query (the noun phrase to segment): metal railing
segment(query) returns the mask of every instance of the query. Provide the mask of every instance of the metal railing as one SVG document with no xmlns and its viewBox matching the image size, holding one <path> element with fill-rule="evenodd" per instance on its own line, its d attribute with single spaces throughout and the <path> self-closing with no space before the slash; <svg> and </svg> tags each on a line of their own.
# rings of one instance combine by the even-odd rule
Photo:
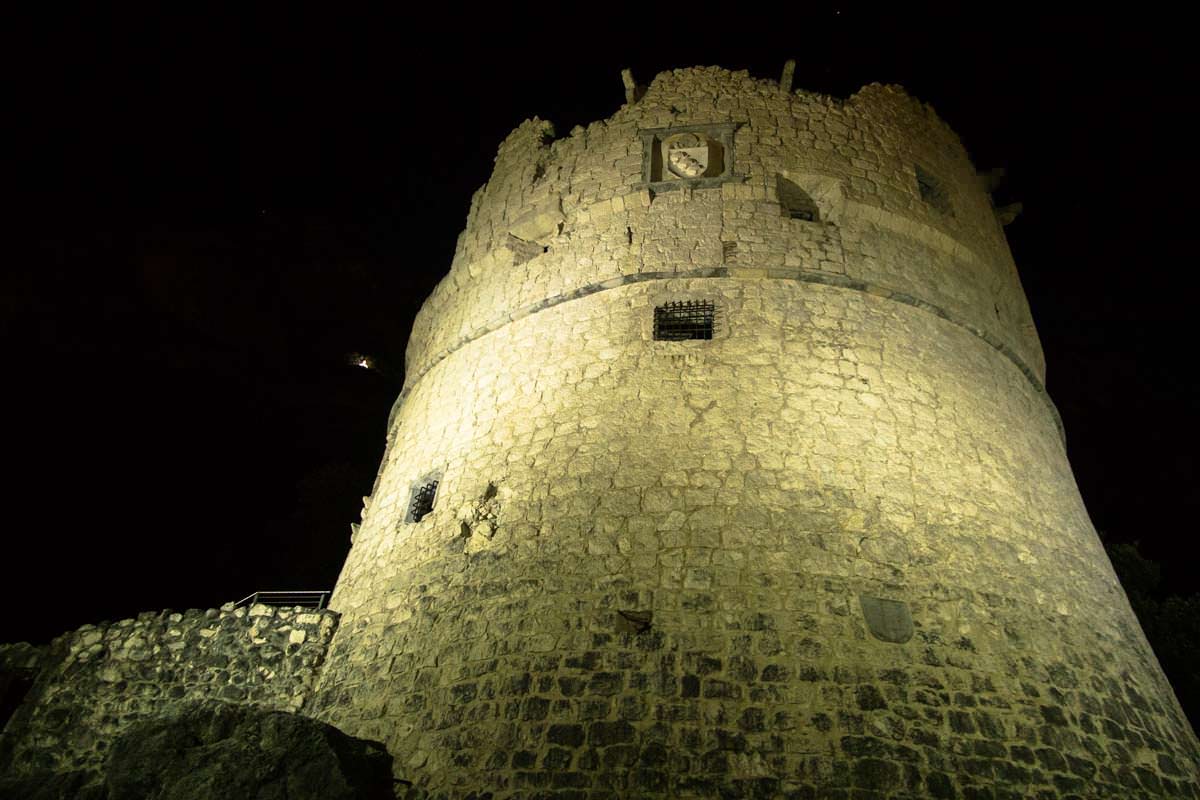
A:
<svg viewBox="0 0 1200 800">
<path fill-rule="evenodd" d="M 326 607 L 331 591 L 257 591 L 238 601 L 234 606 L 238 607 L 259 604 L 274 606 L 292 607 L 297 606 L 311 608 L 322 609 Z"/>
</svg>

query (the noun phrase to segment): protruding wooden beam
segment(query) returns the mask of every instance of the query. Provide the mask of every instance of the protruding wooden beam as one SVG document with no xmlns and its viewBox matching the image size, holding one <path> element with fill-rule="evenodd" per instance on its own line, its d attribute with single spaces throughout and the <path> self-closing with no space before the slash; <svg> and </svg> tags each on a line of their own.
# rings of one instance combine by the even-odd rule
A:
<svg viewBox="0 0 1200 800">
<path fill-rule="evenodd" d="M 785 62 L 780 80 L 780 87 L 782 91 L 786 93 L 791 91 L 792 87 L 795 67 L 795 59 L 790 59 Z"/>
<path fill-rule="evenodd" d="M 636 83 L 630 68 L 626 68 L 621 71 L 621 76 L 624 87 L 626 103 L 631 105 L 637 101 L 638 97 Z"/>
</svg>

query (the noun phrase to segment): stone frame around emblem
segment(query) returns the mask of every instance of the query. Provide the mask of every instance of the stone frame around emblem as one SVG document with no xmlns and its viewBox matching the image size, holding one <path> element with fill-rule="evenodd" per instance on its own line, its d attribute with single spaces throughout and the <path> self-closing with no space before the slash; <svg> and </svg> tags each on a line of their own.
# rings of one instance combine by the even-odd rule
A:
<svg viewBox="0 0 1200 800">
<path fill-rule="evenodd" d="M 659 192 L 685 188 L 692 189 L 712 188 L 728 182 L 745 180 L 745 176 L 736 174 L 734 136 L 738 123 L 715 123 L 639 130 L 643 145 L 642 180 L 639 187 Z"/>
</svg>

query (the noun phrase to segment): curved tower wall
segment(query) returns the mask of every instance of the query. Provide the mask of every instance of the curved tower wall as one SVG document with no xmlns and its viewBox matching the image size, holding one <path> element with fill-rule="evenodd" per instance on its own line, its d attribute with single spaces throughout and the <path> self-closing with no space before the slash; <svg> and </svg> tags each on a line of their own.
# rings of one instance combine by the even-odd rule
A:
<svg viewBox="0 0 1200 800">
<path fill-rule="evenodd" d="M 408 349 L 406 385 L 390 422 L 388 452 L 332 600 L 342 617 L 313 711 L 351 733 L 388 742 L 400 776 L 436 796 L 832 797 L 851 789 L 857 797 L 1197 797 L 1198 744 L 1142 635 L 1091 525 L 1070 472 L 1057 416 L 1043 389 L 1043 356 L 1002 230 L 962 145 L 933 112 L 894 87 L 870 85 L 844 102 L 714 68 L 660 74 L 638 102 L 558 141 L 541 121 L 526 121 L 501 145 L 492 178 L 476 195 L 450 271 L 420 311 Z M 713 339 L 655 341 L 655 308 L 677 301 L 713 303 Z M 708 141 L 706 175 L 673 179 L 655 159 L 675 157 L 666 143 L 691 144 Z M 408 522 L 414 489 L 437 480 L 433 511 Z"/>
</svg>

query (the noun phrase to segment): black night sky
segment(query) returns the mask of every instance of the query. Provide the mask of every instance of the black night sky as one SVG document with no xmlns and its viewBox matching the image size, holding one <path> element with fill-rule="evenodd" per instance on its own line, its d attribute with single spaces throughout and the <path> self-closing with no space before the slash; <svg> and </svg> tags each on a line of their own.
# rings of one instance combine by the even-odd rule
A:
<svg viewBox="0 0 1200 800">
<path fill-rule="evenodd" d="M 332 588 L 382 452 L 387 412 L 403 380 L 403 351 L 413 315 L 448 265 L 473 191 L 487 179 L 497 145 L 510 129 L 532 114 L 553 120 L 559 133 L 613 113 L 624 100 L 619 71 L 628 65 L 642 83 L 663 69 L 713 63 L 774 80 L 788 57 L 797 59 L 795 85 L 845 96 L 871 81 L 902 83 L 957 129 L 979 168 L 1006 167 L 1010 178 L 998 201 L 1021 200 L 1026 210 L 1008 232 L 1047 355 L 1050 393 L 1064 417 L 1072 463 L 1094 522 L 1111 540 L 1134 541 L 1163 567 L 1170 592 L 1200 590 L 1190 553 L 1200 506 L 1193 311 L 1195 143 L 1186 120 L 1194 90 L 1185 77 L 1189 56 L 1161 30 L 1170 20 L 959 16 L 808 8 L 792 17 L 778 11 L 678 33 L 630 8 L 590 26 L 549 4 L 514 22 L 327 17 L 280 5 L 231 16 L 83 13 L 54 20 L 22 20 L 14 29 L 23 41 L 7 128 L 16 134 L 8 219 L 20 246 L 0 271 L 0 334 L 5 347 L 3 410 L 7 470 L 2 579 L 8 603 L 0 639 L 41 641 L 85 623 L 165 608 L 212 607 L 260 589 Z M 347 358 L 357 351 L 378 359 L 378 370 L 355 368 Z"/>
</svg>

